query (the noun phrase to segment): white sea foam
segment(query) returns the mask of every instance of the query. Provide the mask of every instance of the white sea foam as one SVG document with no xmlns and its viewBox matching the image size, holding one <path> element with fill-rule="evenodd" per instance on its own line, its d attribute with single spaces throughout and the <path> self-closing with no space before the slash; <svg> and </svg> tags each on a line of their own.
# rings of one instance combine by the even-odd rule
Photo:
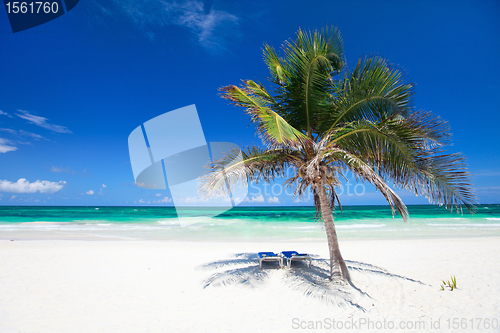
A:
<svg viewBox="0 0 500 333">
<path fill-rule="evenodd" d="M 430 226 L 449 227 L 500 227 L 500 224 L 498 223 L 491 223 L 487 224 L 483 223 L 474 223 L 454 224 L 447 224 L 431 223 L 426 224 Z"/>
<path fill-rule="evenodd" d="M 187 225 L 183 227 L 186 227 L 184 228 L 191 229 L 200 229 L 204 226 L 196 225 Z"/>
<path fill-rule="evenodd" d="M 315 225 L 311 226 L 294 226 L 288 228 L 290 229 L 319 229 L 319 226 Z"/>
<path fill-rule="evenodd" d="M 91 236 L 102 238 L 109 238 L 125 240 L 138 240 L 138 238 L 131 237 L 117 236 L 109 235 L 91 234 Z"/>
<path fill-rule="evenodd" d="M 130 230 L 158 230 L 159 227 L 158 226 L 150 225 L 141 225 L 125 224 L 127 225 L 122 225 L 125 229 Z"/>
<path fill-rule="evenodd" d="M 68 225 L 71 223 L 67 222 L 61 222 L 43 221 L 35 221 L 33 222 L 23 222 L 19 224 L 22 225 Z"/>
<path fill-rule="evenodd" d="M 352 224 L 348 225 L 337 225 L 336 228 L 339 229 L 368 229 L 385 227 L 387 225 L 383 224 Z"/>
<path fill-rule="evenodd" d="M 91 225 L 101 223 L 109 223 L 109 221 L 107 220 L 73 220 L 70 222 L 66 222 L 73 225 L 76 224 Z"/>
<path fill-rule="evenodd" d="M 318 229 L 318 226 L 312 225 L 314 226 L 291 226 L 281 225 L 279 226 L 273 226 L 270 228 L 277 229 Z"/>
<path fill-rule="evenodd" d="M 159 220 L 156 222 L 160 225 L 174 225 L 179 226 L 180 224 L 179 220 L 177 219 L 170 219 L 168 220 Z"/>
</svg>

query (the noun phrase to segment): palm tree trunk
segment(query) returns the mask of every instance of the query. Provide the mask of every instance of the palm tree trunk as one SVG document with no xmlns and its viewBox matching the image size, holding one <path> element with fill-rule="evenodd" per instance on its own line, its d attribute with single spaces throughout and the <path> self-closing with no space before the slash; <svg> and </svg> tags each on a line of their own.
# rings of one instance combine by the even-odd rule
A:
<svg viewBox="0 0 500 333">
<path fill-rule="evenodd" d="M 322 184 L 317 187 L 320 201 L 320 205 L 326 231 L 329 249 L 330 261 L 330 275 L 333 280 L 334 275 L 339 275 L 342 280 L 346 281 L 350 281 L 350 276 L 347 267 L 341 254 L 334 224 L 334 221 L 330 204 L 324 185 Z"/>
</svg>

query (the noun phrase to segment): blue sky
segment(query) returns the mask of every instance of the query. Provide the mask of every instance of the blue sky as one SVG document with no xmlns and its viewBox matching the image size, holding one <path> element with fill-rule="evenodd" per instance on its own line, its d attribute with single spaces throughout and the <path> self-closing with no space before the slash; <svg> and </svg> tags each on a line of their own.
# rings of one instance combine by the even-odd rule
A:
<svg viewBox="0 0 500 333">
<path fill-rule="evenodd" d="M 266 80 L 268 73 L 262 59 L 262 44 L 268 43 L 278 48 L 284 40 L 292 38 L 299 27 L 308 30 L 335 24 L 341 30 L 347 61 L 352 65 L 361 56 L 377 54 L 402 67 L 407 73 L 409 81 L 416 82 L 415 108 L 432 111 L 449 121 L 454 137 L 452 151 L 467 155 L 480 203 L 500 203 L 500 154 L 498 134 L 500 111 L 498 104 L 500 64 L 497 59 L 500 52 L 500 2 L 494 0 L 470 1 L 251 1 L 114 1 L 82 0 L 73 10 L 55 20 L 29 30 L 12 34 L 4 8 L 0 12 L 0 205 L 171 205 L 169 190 L 147 190 L 135 186 L 128 153 L 127 136 L 140 124 L 163 113 L 192 104 L 196 105 L 207 142 L 226 141 L 242 145 L 261 144 L 245 114 L 218 96 L 218 87 L 238 83 L 243 79 Z M 279 205 L 310 204 L 310 201 L 300 202 L 270 186 L 251 186 L 249 204 Z M 352 183 L 341 197 L 344 204 L 385 204 L 382 196 L 366 185 L 363 195 L 356 195 Z M 425 199 L 398 191 L 407 204 L 426 203 Z"/>
</svg>

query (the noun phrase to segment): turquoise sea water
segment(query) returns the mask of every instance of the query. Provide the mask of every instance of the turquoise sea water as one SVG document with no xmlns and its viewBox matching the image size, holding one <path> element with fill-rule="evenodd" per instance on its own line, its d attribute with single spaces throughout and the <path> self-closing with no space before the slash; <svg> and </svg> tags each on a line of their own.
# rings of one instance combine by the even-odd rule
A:
<svg viewBox="0 0 500 333">
<path fill-rule="evenodd" d="M 189 208 L 190 217 L 181 221 L 177 217 L 174 207 L 92 207 L 0 206 L 0 239 L 145 239 L 199 241 L 271 241 L 302 240 L 313 241 L 326 239 L 321 221 L 315 221 L 313 207 L 237 207 L 214 218 L 203 217 L 210 208 Z M 500 236 L 500 205 L 478 205 L 476 215 L 451 213 L 443 207 L 426 205 L 408 206 L 411 220 L 407 223 L 397 216 L 393 218 L 389 206 L 349 206 L 335 213 L 335 223 L 339 237 L 344 239 L 450 237 Z"/>
</svg>

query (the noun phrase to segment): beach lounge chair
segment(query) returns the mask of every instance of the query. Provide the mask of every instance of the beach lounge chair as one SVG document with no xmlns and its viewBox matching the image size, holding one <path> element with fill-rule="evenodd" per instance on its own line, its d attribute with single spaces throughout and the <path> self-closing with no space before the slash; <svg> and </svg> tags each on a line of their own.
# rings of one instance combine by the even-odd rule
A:
<svg viewBox="0 0 500 333">
<path fill-rule="evenodd" d="M 262 265 L 263 261 L 278 261 L 279 263 L 279 265 L 280 269 L 283 265 L 283 260 L 282 256 L 279 255 L 274 253 L 275 252 L 260 252 L 258 253 L 259 261 L 259 265 L 262 270 Z"/>
<path fill-rule="evenodd" d="M 296 251 L 285 251 L 281 252 L 281 254 L 287 261 L 287 265 L 289 269 L 291 266 L 292 260 L 308 260 L 308 267 L 310 267 L 311 266 L 312 258 L 310 255 L 306 254 L 301 254 Z"/>
</svg>

